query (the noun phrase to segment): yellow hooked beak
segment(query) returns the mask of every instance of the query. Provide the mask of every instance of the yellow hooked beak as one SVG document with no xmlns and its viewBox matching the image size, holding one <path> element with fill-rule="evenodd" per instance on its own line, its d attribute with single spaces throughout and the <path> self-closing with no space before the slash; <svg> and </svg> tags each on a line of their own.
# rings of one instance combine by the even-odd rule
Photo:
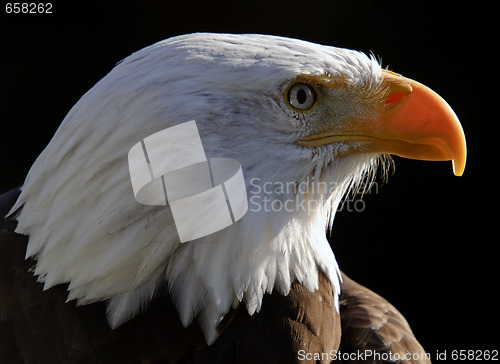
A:
<svg viewBox="0 0 500 364">
<path fill-rule="evenodd" d="M 355 120 L 342 127 L 331 130 L 325 130 L 313 135 L 307 136 L 297 141 L 298 145 L 311 148 L 336 142 L 354 142 L 349 149 L 341 154 L 345 155 L 356 153 L 377 153 L 392 154 L 407 158 L 423 160 L 438 161 L 452 160 L 454 175 L 461 176 L 464 172 L 466 161 L 466 143 L 464 133 L 460 123 L 454 112 L 444 99 L 427 87 L 415 81 L 383 69 L 383 84 L 386 89 L 385 98 L 380 106 L 381 110 L 380 116 L 373 120 Z"/>
</svg>

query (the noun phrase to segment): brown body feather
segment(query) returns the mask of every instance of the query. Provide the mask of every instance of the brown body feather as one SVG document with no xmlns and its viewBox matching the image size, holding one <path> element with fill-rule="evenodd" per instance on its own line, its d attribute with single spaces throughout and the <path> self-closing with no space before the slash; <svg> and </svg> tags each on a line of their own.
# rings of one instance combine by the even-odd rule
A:
<svg viewBox="0 0 500 364">
<path fill-rule="evenodd" d="M 352 280 L 343 273 L 342 291 L 340 304 L 342 335 L 342 341 L 339 351 L 348 354 L 354 354 L 352 358 L 364 358 L 358 362 L 369 363 L 379 363 L 384 360 L 389 361 L 393 359 L 400 363 L 410 363 L 421 364 L 430 362 L 427 357 L 425 352 L 414 336 L 406 320 L 396 308 L 380 296 Z M 350 362 L 357 362 L 355 359 Z"/>
</svg>

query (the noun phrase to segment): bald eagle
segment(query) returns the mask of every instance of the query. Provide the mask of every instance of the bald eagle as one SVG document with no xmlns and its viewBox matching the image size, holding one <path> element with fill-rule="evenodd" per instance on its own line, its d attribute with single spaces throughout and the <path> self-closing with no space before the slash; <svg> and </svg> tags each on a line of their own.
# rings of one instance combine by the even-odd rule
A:
<svg viewBox="0 0 500 364">
<path fill-rule="evenodd" d="M 202 33 L 174 37 L 146 47 L 124 59 L 82 97 L 70 111 L 48 145 L 35 162 L 22 186 L 1 196 L 0 267 L 0 362 L 53 363 L 327 363 L 336 358 L 371 361 L 427 362 L 428 357 L 417 356 L 424 352 L 402 315 L 385 300 L 342 274 L 325 235 L 344 196 L 375 174 L 377 168 L 386 168 L 389 154 L 421 160 L 452 160 L 455 175 L 462 175 L 466 158 L 465 137 L 456 115 L 443 99 L 424 85 L 382 68 L 376 59 L 359 52 L 275 36 Z M 244 216 L 225 228 L 187 242 L 181 242 L 169 205 L 144 205 L 135 200 L 127 158 L 130 149 L 152 134 L 195 119 L 206 157 L 233 158 L 242 166 L 249 207 Z"/>
</svg>

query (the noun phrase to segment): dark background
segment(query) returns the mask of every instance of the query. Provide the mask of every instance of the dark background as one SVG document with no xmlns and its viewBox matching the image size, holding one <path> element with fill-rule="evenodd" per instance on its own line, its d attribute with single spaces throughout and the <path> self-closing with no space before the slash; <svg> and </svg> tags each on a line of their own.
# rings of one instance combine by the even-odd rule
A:
<svg viewBox="0 0 500 364">
<path fill-rule="evenodd" d="M 274 34 L 373 53 L 381 57 L 383 66 L 421 82 L 435 90 L 447 100 L 461 120 L 468 141 L 468 163 L 463 177 L 453 177 L 450 162 L 422 162 L 396 158 L 396 173 L 383 185 L 380 179 L 378 189 L 364 196 L 362 203 L 348 205 L 336 217 L 331 241 L 341 268 L 353 278 L 385 297 L 405 315 L 423 346 L 436 360 L 435 353 L 457 349 L 499 349 L 498 321 L 498 236 L 493 230 L 498 216 L 496 192 L 496 162 L 493 158 L 498 117 L 496 96 L 498 32 L 493 32 L 494 1 L 487 7 L 478 2 L 385 2 L 308 0 L 235 2 L 151 1 L 102 1 L 99 5 L 81 1 L 53 2 L 53 14 L 5 14 L 2 1 L 0 24 L 0 192 L 20 185 L 34 160 L 47 144 L 65 115 L 84 93 L 119 61 L 134 51 L 167 37 L 197 31 Z M 346 211 L 355 207 L 364 211 Z"/>
</svg>

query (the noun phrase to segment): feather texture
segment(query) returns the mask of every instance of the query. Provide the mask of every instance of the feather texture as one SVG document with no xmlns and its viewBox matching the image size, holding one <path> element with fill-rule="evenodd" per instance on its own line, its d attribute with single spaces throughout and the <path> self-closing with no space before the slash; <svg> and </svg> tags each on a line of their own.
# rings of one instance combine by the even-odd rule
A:
<svg viewBox="0 0 500 364">
<path fill-rule="evenodd" d="M 414 336 L 407 322 L 397 309 L 380 296 L 355 282 L 342 273 L 342 295 L 340 304 L 342 333 L 342 341 L 339 351 L 347 357 L 362 358 L 362 360 L 352 360 L 352 362 L 375 363 L 394 361 L 401 364 L 430 364 L 430 355 L 425 352 Z"/>
<path fill-rule="evenodd" d="M 76 307 L 74 302 L 66 302 L 66 285 L 59 285 L 43 291 L 43 284 L 37 282 L 31 272 L 34 262 L 24 258 L 28 237 L 14 233 L 15 223 L 12 219 L 0 219 L 0 363 L 28 362 L 33 363 L 101 363 L 106 362 L 133 363 L 155 362 L 214 363 L 329 363 L 337 351 L 347 357 L 361 357 L 376 363 L 385 361 L 377 359 L 377 354 L 384 358 L 405 358 L 400 362 L 427 363 L 428 359 L 401 314 L 383 298 L 354 282 L 343 274 L 340 301 L 340 312 L 335 311 L 335 299 L 329 279 L 321 272 L 318 276 L 318 290 L 311 292 L 295 280 L 287 296 L 275 292 L 264 295 L 261 311 L 252 316 L 241 306 L 232 308 L 217 328 L 218 340 L 210 346 L 206 344 L 200 327 L 195 321 L 185 329 L 168 295 L 155 295 L 146 311 L 117 328 L 111 330 L 106 322 L 105 307 L 102 302 Z M 5 214 L 19 195 L 19 190 L 15 189 L 0 196 L 0 215 Z M 126 315 L 129 303 L 133 304 L 134 296 L 118 298 L 115 303 L 121 306 L 113 310 L 119 315 Z"/>
</svg>

